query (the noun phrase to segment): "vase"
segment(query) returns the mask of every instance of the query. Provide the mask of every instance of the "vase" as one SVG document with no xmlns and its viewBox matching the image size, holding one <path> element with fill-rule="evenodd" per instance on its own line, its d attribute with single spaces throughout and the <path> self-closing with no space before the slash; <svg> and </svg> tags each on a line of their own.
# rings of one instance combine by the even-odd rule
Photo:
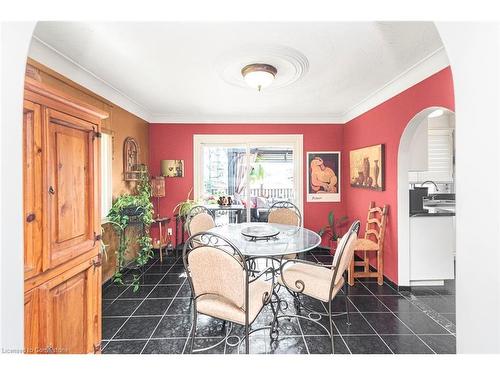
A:
<svg viewBox="0 0 500 375">
<path fill-rule="evenodd" d="M 378 164 L 379 161 L 378 160 L 374 160 L 375 165 L 374 168 L 374 182 L 375 180 L 374 188 L 377 189 L 379 188 L 378 181 L 379 174 L 380 172 L 380 168 Z"/>
</svg>

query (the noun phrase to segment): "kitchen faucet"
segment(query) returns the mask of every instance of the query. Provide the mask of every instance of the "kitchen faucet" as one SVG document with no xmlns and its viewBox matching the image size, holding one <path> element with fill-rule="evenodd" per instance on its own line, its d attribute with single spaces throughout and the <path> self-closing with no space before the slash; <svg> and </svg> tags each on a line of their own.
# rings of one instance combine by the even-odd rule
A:
<svg viewBox="0 0 500 375">
<path fill-rule="evenodd" d="M 437 193 L 439 190 L 438 186 L 437 185 L 434 181 L 428 180 L 426 182 L 425 180 L 422 184 L 421 182 L 421 186 L 422 188 L 424 184 L 429 183 L 433 184 L 435 186 L 436 190 Z"/>
</svg>

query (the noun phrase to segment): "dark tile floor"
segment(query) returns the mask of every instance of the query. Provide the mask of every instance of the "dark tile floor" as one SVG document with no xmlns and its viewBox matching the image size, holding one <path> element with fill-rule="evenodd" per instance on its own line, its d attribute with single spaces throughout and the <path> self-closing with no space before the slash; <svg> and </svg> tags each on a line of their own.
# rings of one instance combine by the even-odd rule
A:
<svg viewBox="0 0 500 375">
<path fill-rule="evenodd" d="M 335 354 L 361 354 L 392 353 L 396 354 L 455 353 L 455 329 L 454 286 L 451 282 L 440 288 L 414 288 L 409 292 L 400 293 L 388 284 L 380 286 L 370 280 L 358 280 L 354 287 L 348 287 L 347 296 L 342 292 L 332 302 L 333 312 L 344 312 L 346 297 L 350 306 L 352 324 L 347 326 L 345 315 L 333 317 Z M 142 284 L 138 292 L 134 293 L 131 287 L 106 284 L 103 288 L 103 300 L 102 343 L 103 353 L 116 354 L 180 354 L 189 352 L 189 333 L 191 328 L 190 291 L 181 261 L 170 255 L 161 265 L 158 259 L 152 259 L 142 275 Z M 250 340 L 250 353 L 331 354 L 330 339 L 322 328 L 306 320 L 294 318 L 289 321 L 281 320 L 279 339 L 272 343 L 266 330 L 254 333 Z M 223 336 L 222 321 L 204 316 L 199 316 L 195 348 L 207 347 L 216 344 Z M 225 342 L 204 353 L 233 354 L 238 350 Z M 307 257 L 325 263 L 332 260 L 325 250 L 318 249 L 311 252 Z M 254 324 L 253 328 L 267 324 L 271 315 L 270 308 L 265 308 Z M 325 304 L 312 301 L 320 309 L 326 310 Z M 241 327 L 234 326 L 233 333 L 241 332 Z M 328 319 L 324 317 L 322 324 L 328 327 Z M 283 298 L 291 298 L 283 290 Z M 240 350 L 244 353 L 244 344 Z"/>
</svg>

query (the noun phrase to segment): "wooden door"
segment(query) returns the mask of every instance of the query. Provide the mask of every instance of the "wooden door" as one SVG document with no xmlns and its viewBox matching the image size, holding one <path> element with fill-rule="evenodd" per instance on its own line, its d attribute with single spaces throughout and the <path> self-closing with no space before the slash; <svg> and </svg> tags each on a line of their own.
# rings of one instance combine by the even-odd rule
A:
<svg viewBox="0 0 500 375">
<path fill-rule="evenodd" d="M 23 154 L 24 162 L 23 179 L 24 201 L 24 272 L 26 280 L 42 272 L 43 248 L 44 242 L 42 237 L 43 217 L 42 205 L 43 197 L 43 171 L 42 167 L 43 159 L 41 105 L 25 100 L 23 114 Z"/>
<path fill-rule="evenodd" d="M 97 252 L 99 244 L 95 236 L 100 233 L 98 216 L 99 212 L 99 191 L 98 144 L 94 141 L 98 130 L 96 125 L 69 115 L 48 108 L 45 114 L 48 127 L 48 179 L 47 183 L 49 228 L 48 235 L 48 261 L 51 269 L 75 257 L 91 251 Z"/>
<path fill-rule="evenodd" d="M 44 322 L 41 326 L 40 333 L 47 352 L 56 354 L 95 353 L 100 351 L 101 331 L 100 313 L 101 309 L 101 284 L 101 270 L 99 256 L 79 265 L 52 279 L 39 287 L 40 299 L 39 306 L 44 312 Z"/>
</svg>

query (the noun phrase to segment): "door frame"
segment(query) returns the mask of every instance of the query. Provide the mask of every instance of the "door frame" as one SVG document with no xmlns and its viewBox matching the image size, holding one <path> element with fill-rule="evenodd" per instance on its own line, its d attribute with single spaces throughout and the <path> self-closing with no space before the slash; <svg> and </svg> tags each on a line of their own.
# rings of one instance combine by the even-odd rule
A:
<svg viewBox="0 0 500 375">
<path fill-rule="evenodd" d="M 203 144 L 208 144 L 223 146 L 257 144 L 260 146 L 270 146 L 275 147 L 281 145 L 292 146 L 296 163 L 294 161 L 294 187 L 297 199 L 296 204 L 303 214 L 303 204 L 304 200 L 303 191 L 303 166 L 304 162 L 303 147 L 303 134 L 193 134 L 193 192 L 194 200 L 200 199 L 201 193 L 201 189 L 203 184 L 202 163 L 203 154 L 202 149 Z"/>
</svg>

